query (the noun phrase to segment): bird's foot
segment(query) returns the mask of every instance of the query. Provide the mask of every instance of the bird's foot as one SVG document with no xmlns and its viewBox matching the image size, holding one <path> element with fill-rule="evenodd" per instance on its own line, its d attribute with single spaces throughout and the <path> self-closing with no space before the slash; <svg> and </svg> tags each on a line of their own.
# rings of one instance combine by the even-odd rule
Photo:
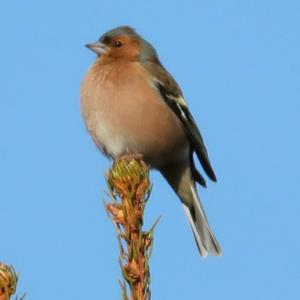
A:
<svg viewBox="0 0 300 300">
<path fill-rule="evenodd" d="M 118 158 L 119 159 L 123 159 L 127 161 L 133 160 L 133 159 L 137 160 L 141 160 L 143 159 L 143 155 L 138 153 L 127 153 L 123 155 Z"/>
</svg>

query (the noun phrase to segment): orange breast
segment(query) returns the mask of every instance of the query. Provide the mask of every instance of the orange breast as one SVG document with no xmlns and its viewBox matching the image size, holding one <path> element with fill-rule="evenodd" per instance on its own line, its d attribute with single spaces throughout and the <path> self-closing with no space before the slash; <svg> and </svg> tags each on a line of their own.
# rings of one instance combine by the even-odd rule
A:
<svg viewBox="0 0 300 300">
<path fill-rule="evenodd" d="M 167 159 L 169 160 L 176 159 L 189 151 L 189 144 L 180 121 L 177 117 L 160 96 L 158 91 L 154 87 L 150 77 L 146 70 L 141 67 L 138 63 L 131 62 L 117 65 L 94 65 L 89 72 L 82 86 L 81 101 L 82 110 L 86 123 L 88 129 L 97 145 L 105 150 L 110 156 L 117 157 L 127 152 L 143 154 L 148 161 L 155 167 Z"/>
</svg>

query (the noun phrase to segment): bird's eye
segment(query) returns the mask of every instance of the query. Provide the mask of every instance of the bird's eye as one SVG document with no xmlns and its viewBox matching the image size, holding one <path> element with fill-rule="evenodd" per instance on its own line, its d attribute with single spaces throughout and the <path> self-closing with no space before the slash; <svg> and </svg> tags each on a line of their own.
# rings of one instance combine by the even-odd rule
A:
<svg viewBox="0 0 300 300">
<path fill-rule="evenodd" d="M 117 48 L 123 47 L 121 46 L 123 45 L 121 41 L 115 41 L 114 46 Z"/>
</svg>

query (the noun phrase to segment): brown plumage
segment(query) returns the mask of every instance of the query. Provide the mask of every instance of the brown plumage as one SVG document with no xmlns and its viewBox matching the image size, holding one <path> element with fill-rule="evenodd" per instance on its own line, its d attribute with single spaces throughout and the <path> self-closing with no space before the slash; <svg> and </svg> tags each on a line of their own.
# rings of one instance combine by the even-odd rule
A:
<svg viewBox="0 0 300 300">
<path fill-rule="evenodd" d="M 173 77 L 166 71 L 160 62 L 154 48 L 130 27 L 119 27 L 106 33 L 95 43 L 86 45 L 98 55 L 96 61 L 87 74 L 83 82 L 81 92 L 81 104 L 83 116 L 87 127 L 96 145 L 109 157 L 116 158 L 128 153 L 142 154 L 145 160 L 151 167 L 159 170 L 170 184 L 181 200 L 191 225 L 198 248 L 203 257 L 210 253 L 216 255 L 221 255 L 221 249 L 211 230 L 196 191 L 195 180 L 205 187 L 205 181 L 201 174 L 196 170 L 192 153 L 196 153 L 204 170 L 211 179 L 217 181 L 208 158 L 207 152 L 200 133 L 191 114 L 184 100 L 180 89 Z"/>
</svg>

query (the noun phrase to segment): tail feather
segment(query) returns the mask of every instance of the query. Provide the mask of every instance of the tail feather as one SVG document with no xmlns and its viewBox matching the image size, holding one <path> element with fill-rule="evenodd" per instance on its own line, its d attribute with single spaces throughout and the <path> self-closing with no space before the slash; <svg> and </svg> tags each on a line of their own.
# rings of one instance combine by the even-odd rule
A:
<svg viewBox="0 0 300 300">
<path fill-rule="evenodd" d="M 197 246 L 200 253 L 205 258 L 208 254 L 217 255 L 222 255 L 222 250 L 209 225 L 203 208 L 200 201 L 196 188 L 194 175 L 192 168 L 184 163 L 173 166 L 168 166 L 160 170 L 181 200 L 186 214 L 192 229 Z"/>
<path fill-rule="evenodd" d="M 193 198 L 193 202 L 191 206 L 187 206 L 187 205 L 183 203 L 183 206 L 186 214 L 191 226 L 196 243 L 201 256 L 206 257 L 209 253 L 213 255 L 222 255 L 222 250 L 209 225 L 203 208 L 200 201 L 194 186 L 192 189 Z"/>
</svg>

